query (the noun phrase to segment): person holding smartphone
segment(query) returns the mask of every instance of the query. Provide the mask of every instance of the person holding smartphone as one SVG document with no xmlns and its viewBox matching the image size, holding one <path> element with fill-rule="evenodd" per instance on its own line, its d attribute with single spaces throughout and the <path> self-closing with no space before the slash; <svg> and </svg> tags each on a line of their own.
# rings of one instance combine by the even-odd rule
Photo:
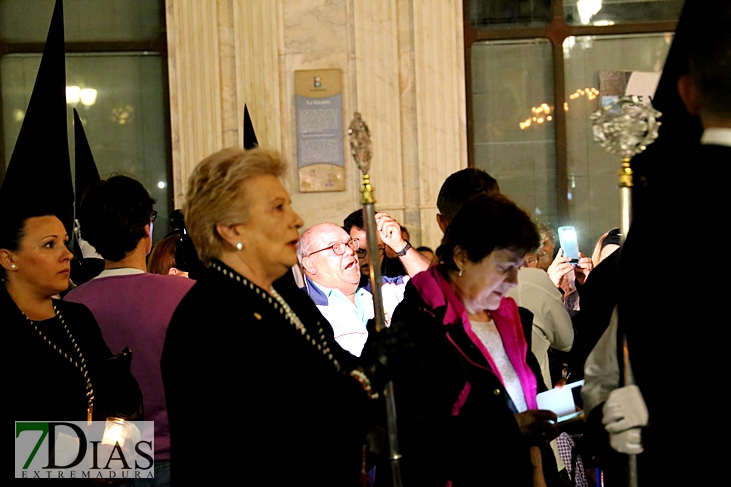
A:
<svg viewBox="0 0 731 487">
<path fill-rule="evenodd" d="M 585 282 L 593 268 L 593 264 L 591 258 L 586 256 L 578 250 L 578 246 L 576 242 L 575 230 L 571 227 L 559 227 L 559 234 L 567 234 L 561 229 L 567 229 L 569 234 L 573 230 L 573 238 L 568 239 L 565 237 L 561 237 L 561 247 L 552 263 L 548 268 L 547 272 L 553 283 L 562 293 L 565 306 L 569 312 L 575 312 L 579 310 L 579 294 L 578 290 Z M 573 256 L 565 255 L 565 246 L 573 245 L 574 249 Z"/>
</svg>

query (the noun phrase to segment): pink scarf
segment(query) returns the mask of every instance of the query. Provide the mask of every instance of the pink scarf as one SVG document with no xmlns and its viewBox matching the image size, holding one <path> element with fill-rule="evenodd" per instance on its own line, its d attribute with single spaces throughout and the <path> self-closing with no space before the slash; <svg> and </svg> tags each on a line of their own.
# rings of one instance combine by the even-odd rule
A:
<svg viewBox="0 0 731 487">
<path fill-rule="evenodd" d="M 537 385 L 535 377 L 526 361 L 528 346 L 524 336 L 517 305 L 512 298 L 503 298 L 497 310 L 491 310 L 490 314 L 501 337 L 507 355 L 516 372 L 521 384 L 528 409 L 537 409 L 536 399 Z M 442 323 L 447 324 L 455 323 L 461 318 L 465 332 L 475 345 L 482 353 L 488 362 L 493 372 L 504 386 L 504 382 L 489 352 L 472 330 L 467 312 L 440 271 L 443 266 L 435 266 L 416 275 L 411 281 L 418 291 L 421 297 L 431 309 L 448 306 Z M 460 397 L 460 406 L 463 404 L 470 388 L 466 387 L 467 394 L 463 394 L 464 398 Z"/>
</svg>

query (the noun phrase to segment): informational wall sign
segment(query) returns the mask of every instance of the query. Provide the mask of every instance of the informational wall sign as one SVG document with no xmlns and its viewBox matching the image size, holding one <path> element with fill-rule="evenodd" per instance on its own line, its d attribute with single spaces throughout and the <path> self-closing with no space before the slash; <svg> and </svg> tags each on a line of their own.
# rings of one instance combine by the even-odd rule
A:
<svg viewBox="0 0 731 487">
<path fill-rule="evenodd" d="M 299 176 L 299 191 L 304 192 L 345 191 L 344 170 L 344 137 L 342 117 L 342 102 L 341 71 L 336 69 L 304 70 L 295 71 L 295 88 L 298 168 Z"/>
</svg>

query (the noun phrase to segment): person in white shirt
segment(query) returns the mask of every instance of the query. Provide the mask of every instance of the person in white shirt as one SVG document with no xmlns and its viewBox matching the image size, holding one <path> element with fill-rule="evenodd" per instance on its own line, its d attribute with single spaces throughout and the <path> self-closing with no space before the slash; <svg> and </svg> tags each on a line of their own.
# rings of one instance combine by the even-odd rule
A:
<svg viewBox="0 0 731 487">
<path fill-rule="evenodd" d="M 367 323 L 374 317 L 373 297 L 369 291 L 359 286 L 361 276 L 359 262 L 355 252 L 359 247 L 359 239 L 350 237 L 341 227 L 331 223 L 323 223 L 314 226 L 304 232 L 297 245 L 297 256 L 305 277 L 305 289 L 320 311 L 330 323 L 333 329 L 335 339 L 341 347 L 356 356 L 360 356 L 368 337 Z M 383 278 L 382 290 L 385 320 L 388 327 L 393 310 L 403 298 L 404 288 L 410 277 L 404 276 L 395 278 Z"/>
</svg>

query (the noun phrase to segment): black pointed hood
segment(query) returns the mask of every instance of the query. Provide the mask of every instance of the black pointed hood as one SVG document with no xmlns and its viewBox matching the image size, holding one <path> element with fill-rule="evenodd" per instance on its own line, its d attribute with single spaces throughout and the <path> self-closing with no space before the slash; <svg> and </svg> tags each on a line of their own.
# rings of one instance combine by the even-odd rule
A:
<svg viewBox="0 0 731 487">
<path fill-rule="evenodd" d="M 243 143 L 244 149 L 248 150 L 253 148 L 258 147 L 258 142 L 253 126 L 249 113 L 247 106 L 245 105 L 244 113 L 243 134 Z"/>
<path fill-rule="evenodd" d="M 73 205 L 74 201 L 67 134 L 67 112 L 65 92 L 66 85 L 63 12 L 62 0 L 57 0 L 55 6 L 42 58 L 28 107 L 7 170 L 0 192 L 0 209 L 9 218 L 38 216 L 45 214 L 54 214 L 63 222 L 70 234 L 73 217 Z"/>
<path fill-rule="evenodd" d="M 84 193 L 91 185 L 100 180 L 100 176 L 92 154 L 88 140 L 80 118 L 76 109 L 73 109 L 74 117 L 75 162 L 75 195 L 76 211 L 78 211 Z"/>
<path fill-rule="evenodd" d="M 98 181 L 101 180 L 78 112 L 74 108 L 75 172 L 75 204 L 77 214 L 84 194 L 88 188 Z M 104 259 L 93 246 L 83 239 L 78 222 L 75 219 L 74 238 L 74 251 L 76 258 L 72 263 L 71 272 L 71 279 L 77 286 L 95 277 L 104 270 Z"/>
<path fill-rule="evenodd" d="M 678 81 L 680 77 L 689 73 L 689 57 L 692 50 L 708 36 L 714 29 L 727 27 L 718 24 L 728 10 L 731 1 L 727 0 L 716 2 L 700 2 L 687 0 L 682 9 L 674 37 L 653 100 L 653 107 L 662 113 L 659 135 L 655 142 L 644 151 L 633 158 L 631 164 L 634 172 L 633 209 L 634 219 L 645 212 L 652 197 L 653 189 L 675 185 L 682 187 L 683 168 L 687 161 L 686 152 L 699 143 L 703 129 L 699 118 L 688 113 L 678 93 Z"/>
<path fill-rule="evenodd" d="M 697 39 L 704 37 L 703 31 L 708 29 L 709 7 L 705 2 L 687 1 L 683 7 L 672 43 L 653 100 L 653 106 L 663 114 L 661 119 L 662 125 L 659 130 L 660 135 L 667 142 L 698 142 L 703 131 L 699 118 L 688 114 L 678 93 L 678 81 L 680 77 L 689 73 L 689 57 Z"/>
</svg>

